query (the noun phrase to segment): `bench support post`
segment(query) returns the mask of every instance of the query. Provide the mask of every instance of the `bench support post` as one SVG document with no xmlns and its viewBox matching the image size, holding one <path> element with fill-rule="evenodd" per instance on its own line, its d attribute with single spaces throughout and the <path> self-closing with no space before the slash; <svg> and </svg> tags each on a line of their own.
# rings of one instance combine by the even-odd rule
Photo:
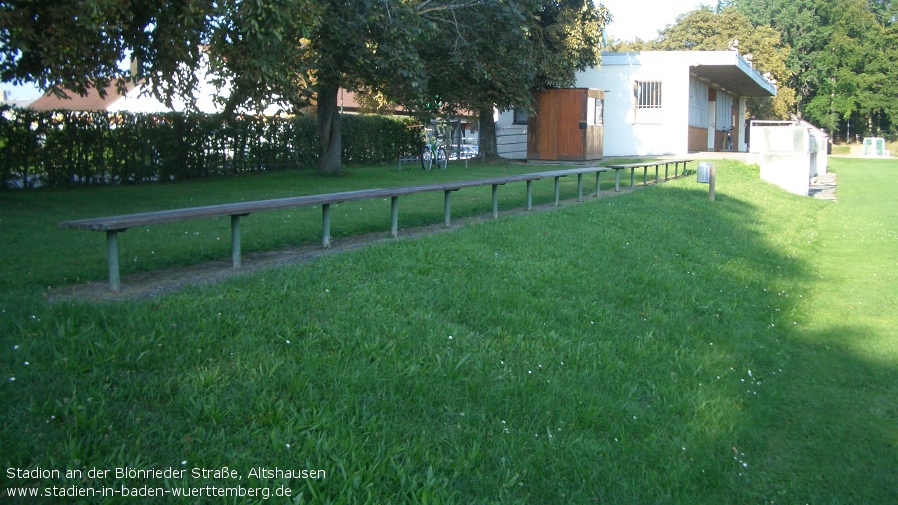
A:
<svg viewBox="0 0 898 505">
<path fill-rule="evenodd" d="M 115 292 L 119 292 L 121 290 L 121 286 L 119 268 L 119 259 L 117 239 L 117 235 L 120 230 L 110 230 L 106 232 L 107 238 L 107 254 L 110 289 Z"/>
<path fill-rule="evenodd" d="M 240 269 L 242 265 L 241 248 L 240 215 L 231 215 L 231 222 L 232 244 L 232 267 L 235 269 Z"/>
<path fill-rule="evenodd" d="M 601 171 L 597 171 L 596 174 L 595 195 L 597 197 L 599 197 L 600 193 L 600 179 Z"/>
<path fill-rule="evenodd" d="M 583 185 L 582 178 L 583 174 L 578 172 L 577 177 L 577 200 L 578 202 L 582 202 Z"/>
<path fill-rule="evenodd" d="M 555 206 L 559 206 L 560 202 L 560 177 L 556 176 L 555 178 L 554 176 L 554 193 L 555 199 L 554 204 Z"/>
<path fill-rule="evenodd" d="M 630 168 L 631 172 L 631 187 L 634 187 L 635 185 L 635 167 L 632 167 Z"/>
<path fill-rule="evenodd" d="M 669 163 L 665 163 L 665 175 L 664 180 L 667 181 L 668 179 L 668 169 Z"/>
<path fill-rule="evenodd" d="M 657 185 L 659 181 L 659 166 L 657 165 L 655 165 L 655 179 L 654 183 Z"/>
<path fill-rule="evenodd" d="M 448 228 L 450 226 L 451 218 L 451 190 L 444 190 L 444 226 Z"/>
<path fill-rule="evenodd" d="M 391 196 L 391 230 L 390 234 L 394 238 L 398 236 L 398 196 Z"/>
<path fill-rule="evenodd" d="M 644 171 L 644 177 L 643 184 L 644 186 L 647 185 L 647 170 L 648 166 L 645 166 L 643 167 Z"/>
<path fill-rule="evenodd" d="M 322 218 L 323 240 L 322 244 L 324 248 L 330 248 L 331 235 L 330 230 L 330 204 L 322 204 Z"/>
<path fill-rule="evenodd" d="M 498 217 L 498 185 L 493 183 L 492 188 L 492 217 L 497 220 Z"/>
<path fill-rule="evenodd" d="M 619 192 L 620 182 L 620 169 L 615 169 L 615 192 Z"/>
<path fill-rule="evenodd" d="M 530 211 L 532 210 L 532 180 L 527 180 L 526 183 L 526 194 L 527 206 L 527 210 Z"/>
</svg>

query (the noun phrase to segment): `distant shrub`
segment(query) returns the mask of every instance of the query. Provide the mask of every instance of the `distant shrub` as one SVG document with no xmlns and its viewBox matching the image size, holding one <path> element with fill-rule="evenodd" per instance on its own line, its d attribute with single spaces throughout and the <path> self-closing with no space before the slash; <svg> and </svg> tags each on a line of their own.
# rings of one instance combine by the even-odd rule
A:
<svg viewBox="0 0 898 505">
<path fill-rule="evenodd" d="M 175 113 L 145 114 L 69 111 L 35 111 L 0 106 L 0 188 L 46 186 L 87 185 L 166 181 L 262 171 L 312 168 L 317 165 L 319 148 L 316 119 L 308 117 L 285 118 L 258 116 L 241 116 L 226 118 L 216 115 Z M 365 116 L 343 115 L 342 120 L 343 161 L 350 164 L 372 164 L 390 161 L 417 152 L 421 147 L 422 129 L 413 119 L 370 115 Z"/>
</svg>

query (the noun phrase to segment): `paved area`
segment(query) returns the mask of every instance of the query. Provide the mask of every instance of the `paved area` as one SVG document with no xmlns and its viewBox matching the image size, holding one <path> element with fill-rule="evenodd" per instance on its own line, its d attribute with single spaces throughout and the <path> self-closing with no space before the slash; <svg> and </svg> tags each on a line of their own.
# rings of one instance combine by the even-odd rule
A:
<svg viewBox="0 0 898 505">
<path fill-rule="evenodd" d="M 836 191 L 837 181 L 836 174 L 832 173 L 828 173 L 822 174 L 811 180 L 811 184 L 809 190 L 808 195 L 814 198 L 832 201 L 837 201 L 836 196 Z"/>
</svg>

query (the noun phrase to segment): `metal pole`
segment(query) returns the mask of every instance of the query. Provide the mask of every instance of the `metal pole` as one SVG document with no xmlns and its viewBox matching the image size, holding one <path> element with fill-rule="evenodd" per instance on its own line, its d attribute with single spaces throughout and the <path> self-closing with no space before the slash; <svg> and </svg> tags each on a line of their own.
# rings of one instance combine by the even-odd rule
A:
<svg viewBox="0 0 898 505">
<path fill-rule="evenodd" d="M 391 236 L 395 238 L 398 236 L 398 196 L 391 196 Z"/>
<path fill-rule="evenodd" d="M 527 180 L 526 183 L 526 187 L 527 209 L 528 211 L 532 210 L 532 180 Z"/>
<path fill-rule="evenodd" d="M 451 190 L 445 190 L 444 201 L 444 226 L 448 228 L 450 226 L 451 214 Z"/>
<path fill-rule="evenodd" d="M 117 240 L 117 235 L 120 230 L 109 230 L 107 233 L 107 254 L 110 289 L 116 292 L 120 291 L 121 287 L 119 268 L 119 260 Z"/>
<path fill-rule="evenodd" d="M 498 185 L 493 183 L 492 188 L 492 215 L 494 219 L 498 219 Z"/>
<path fill-rule="evenodd" d="M 240 215 L 232 215 L 231 218 L 232 244 L 232 268 L 237 269 L 241 268 L 242 264 L 241 251 Z"/>
<path fill-rule="evenodd" d="M 331 221 L 330 210 L 330 204 L 322 204 L 322 229 L 323 239 L 322 244 L 324 248 L 330 248 L 331 242 L 330 219 Z"/>
<path fill-rule="evenodd" d="M 555 200 L 554 204 L 555 206 L 559 206 L 560 196 L 560 181 L 559 183 L 560 177 L 558 176 L 557 175 L 554 179 L 554 190 Z"/>
<path fill-rule="evenodd" d="M 580 174 L 577 174 L 578 178 L 577 183 L 577 201 L 580 202 L 582 201 L 582 193 L 583 189 L 582 180 L 582 173 L 578 173 Z"/>
<path fill-rule="evenodd" d="M 595 196 L 598 197 L 600 193 L 600 179 L 601 171 L 596 171 L 596 175 Z"/>
</svg>

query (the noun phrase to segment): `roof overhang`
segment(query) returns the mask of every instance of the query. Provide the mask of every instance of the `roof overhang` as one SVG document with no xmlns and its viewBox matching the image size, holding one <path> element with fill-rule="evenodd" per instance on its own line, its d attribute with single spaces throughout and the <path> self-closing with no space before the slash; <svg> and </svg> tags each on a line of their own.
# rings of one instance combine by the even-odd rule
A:
<svg viewBox="0 0 898 505">
<path fill-rule="evenodd" d="M 679 69 L 688 66 L 690 75 L 718 88 L 738 96 L 776 96 L 777 92 L 776 86 L 762 75 L 735 51 L 646 51 L 627 53 L 602 53 L 602 66 L 648 66 L 655 68 Z"/>
<path fill-rule="evenodd" d="M 776 86 L 763 76 L 735 51 L 709 53 L 710 57 L 690 66 L 690 74 L 738 96 L 756 96 L 761 97 L 776 96 L 777 92 Z"/>
</svg>

